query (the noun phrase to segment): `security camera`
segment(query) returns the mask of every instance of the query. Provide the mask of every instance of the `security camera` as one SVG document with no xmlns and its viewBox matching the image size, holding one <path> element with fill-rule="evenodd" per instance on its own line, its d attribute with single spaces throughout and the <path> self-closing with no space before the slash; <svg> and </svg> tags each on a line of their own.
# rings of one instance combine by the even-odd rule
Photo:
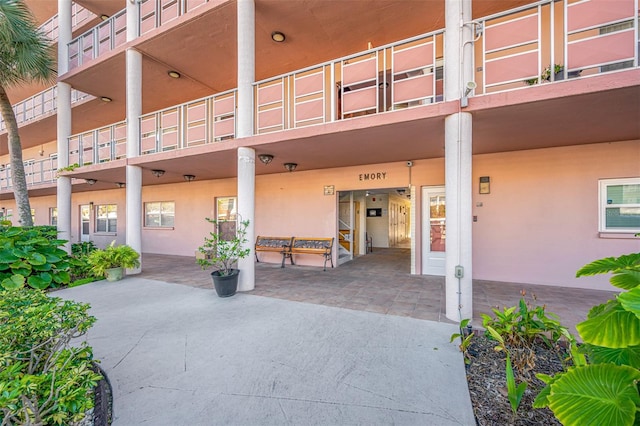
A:
<svg viewBox="0 0 640 426">
<path fill-rule="evenodd" d="M 407 161 L 406 163 L 407 167 L 412 167 L 413 165 L 413 161 Z"/>
</svg>

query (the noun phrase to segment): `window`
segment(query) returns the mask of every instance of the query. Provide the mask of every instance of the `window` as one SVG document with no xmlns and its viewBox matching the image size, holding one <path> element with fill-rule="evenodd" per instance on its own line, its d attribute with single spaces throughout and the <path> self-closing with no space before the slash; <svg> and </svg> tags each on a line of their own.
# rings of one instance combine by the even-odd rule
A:
<svg viewBox="0 0 640 426">
<path fill-rule="evenodd" d="M 220 197 L 216 199 L 216 218 L 218 222 L 219 232 L 221 233 L 223 240 L 230 240 L 234 238 L 236 231 L 237 209 L 237 197 Z"/>
<path fill-rule="evenodd" d="M 600 201 L 600 232 L 627 232 L 631 233 L 640 232 L 640 178 L 631 178 L 627 179 L 609 179 L 600 181 L 599 195 Z"/>
<path fill-rule="evenodd" d="M 52 207 L 50 208 L 49 209 L 49 221 L 50 225 L 55 226 L 57 226 L 57 219 L 58 214 L 57 207 Z"/>
<path fill-rule="evenodd" d="M 96 232 L 109 233 L 115 233 L 117 230 L 117 205 L 96 205 Z"/>
<path fill-rule="evenodd" d="M 174 227 L 175 209 L 175 202 L 170 202 L 167 201 L 163 202 L 149 202 L 145 203 L 145 227 L 151 227 L 172 228 Z"/>
</svg>

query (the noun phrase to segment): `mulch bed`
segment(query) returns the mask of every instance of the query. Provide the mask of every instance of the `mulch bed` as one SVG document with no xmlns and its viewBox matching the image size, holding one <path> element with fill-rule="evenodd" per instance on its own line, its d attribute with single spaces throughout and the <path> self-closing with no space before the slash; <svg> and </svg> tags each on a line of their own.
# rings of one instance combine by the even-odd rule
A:
<svg viewBox="0 0 640 426">
<path fill-rule="evenodd" d="M 539 391 L 544 387 L 544 383 L 535 377 L 536 372 L 551 375 L 563 371 L 563 363 L 568 358 L 567 350 L 563 347 L 549 348 L 542 342 L 533 346 L 534 360 L 535 364 L 531 370 L 527 367 L 519 370 L 515 365 L 519 362 L 524 365 L 531 362 L 531 350 L 511 349 L 517 384 L 526 379 L 528 385 L 516 414 L 513 414 L 507 395 L 505 368 L 505 353 L 494 351 L 495 342 L 481 334 L 474 336 L 468 350 L 468 356 L 471 362 L 467 367 L 467 379 L 476 421 L 478 426 L 509 425 L 517 426 L 532 425 L 561 425 L 549 409 L 533 409 L 532 404 Z"/>
</svg>

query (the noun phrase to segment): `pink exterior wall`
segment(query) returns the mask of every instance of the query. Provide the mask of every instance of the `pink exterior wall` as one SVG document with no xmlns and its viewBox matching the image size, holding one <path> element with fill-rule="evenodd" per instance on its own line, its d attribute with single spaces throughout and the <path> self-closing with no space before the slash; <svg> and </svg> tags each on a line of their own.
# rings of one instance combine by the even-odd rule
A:
<svg viewBox="0 0 640 426">
<path fill-rule="evenodd" d="M 588 288 L 611 289 L 606 276 L 575 278 L 575 272 L 585 264 L 600 258 L 640 251 L 640 239 L 600 238 L 598 231 L 598 179 L 640 176 L 640 141 L 631 141 L 482 155 L 475 156 L 473 162 L 474 204 L 473 213 L 479 220 L 473 224 L 473 270 L 475 279 Z M 480 176 L 491 176 L 491 194 L 479 195 L 477 187 Z"/>
</svg>

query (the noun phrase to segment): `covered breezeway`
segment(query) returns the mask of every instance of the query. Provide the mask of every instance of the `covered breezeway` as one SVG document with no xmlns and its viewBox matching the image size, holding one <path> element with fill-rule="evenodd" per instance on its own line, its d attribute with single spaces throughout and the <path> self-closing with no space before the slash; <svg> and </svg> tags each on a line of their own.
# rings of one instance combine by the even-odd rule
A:
<svg viewBox="0 0 640 426">
<path fill-rule="evenodd" d="M 315 304 L 435 321 L 450 322 L 445 316 L 445 294 L 444 277 L 409 274 L 409 249 L 394 248 L 386 249 L 377 249 L 373 252 L 355 259 L 336 268 L 325 271 L 320 267 L 289 265 L 280 269 L 280 264 L 260 263 L 256 265 L 256 288 L 249 294 Z M 585 319 L 590 308 L 611 298 L 614 293 L 606 291 L 474 280 L 473 298 L 474 324 L 481 325 L 480 314 L 491 313 L 491 308 L 516 305 L 521 296 L 521 291 L 526 291 L 528 301 L 535 294 L 537 305 L 547 305 L 547 311 L 559 314 L 562 323 L 575 333 L 575 324 Z M 143 270 L 140 277 L 195 287 L 212 289 L 212 296 L 216 298 L 209 271 L 202 271 L 193 257 L 173 256 L 144 253 L 143 258 Z"/>
</svg>

